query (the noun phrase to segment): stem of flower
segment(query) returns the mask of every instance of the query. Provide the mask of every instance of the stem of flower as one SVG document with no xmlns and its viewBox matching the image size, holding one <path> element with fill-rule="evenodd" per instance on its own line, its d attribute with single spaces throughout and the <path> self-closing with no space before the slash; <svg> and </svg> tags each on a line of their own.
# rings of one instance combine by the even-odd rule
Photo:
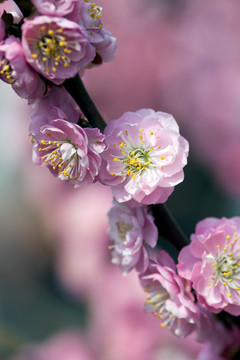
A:
<svg viewBox="0 0 240 360">
<path fill-rule="evenodd" d="M 92 126 L 99 128 L 103 133 L 103 131 L 106 126 L 106 124 L 102 117 L 91 98 L 90 97 L 79 75 L 77 75 L 73 78 L 65 80 L 64 84 L 63 84 L 65 88 L 70 94 L 74 99 Z"/>
<path fill-rule="evenodd" d="M 157 226 L 159 234 L 169 241 L 170 243 L 174 245 L 177 250 L 179 251 L 185 246 L 189 244 L 189 240 L 178 225 L 173 217 L 167 208 L 164 204 L 157 204 L 155 205 L 150 205 L 151 210 L 155 220 L 155 225 Z"/>
</svg>

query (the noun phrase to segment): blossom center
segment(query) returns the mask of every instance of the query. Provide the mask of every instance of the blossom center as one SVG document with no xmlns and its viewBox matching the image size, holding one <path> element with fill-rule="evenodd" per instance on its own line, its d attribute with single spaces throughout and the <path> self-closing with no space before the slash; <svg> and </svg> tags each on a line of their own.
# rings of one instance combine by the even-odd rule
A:
<svg viewBox="0 0 240 360">
<path fill-rule="evenodd" d="M 0 63 L 0 76 L 1 74 L 3 78 L 4 77 L 5 80 L 11 84 L 13 84 L 15 80 L 13 76 L 12 75 L 13 71 L 11 67 L 9 62 L 7 60 L 3 59 Z"/>
<path fill-rule="evenodd" d="M 90 29 L 94 30 L 94 28 L 100 29 L 102 28 L 102 24 L 100 23 L 100 19 L 102 15 L 102 7 L 98 6 L 94 3 L 91 3 L 88 10 L 88 13 L 91 18 L 91 22 L 87 28 L 89 31 Z M 83 0 L 87 3 L 90 1 L 88 0 Z"/>
<path fill-rule="evenodd" d="M 137 141 L 134 141 L 129 134 L 127 130 L 123 134 L 122 132 L 117 136 L 121 137 L 121 141 L 117 144 L 112 144 L 118 150 L 118 154 L 112 158 L 114 162 L 120 162 L 124 165 L 119 173 L 113 173 L 111 175 L 130 176 L 134 179 L 136 176 L 140 175 L 147 169 L 154 169 L 158 168 L 163 171 L 163 165 L 165 165 L 165 157 L 162 151 L 161 146 L 152 146 L 152 145 L 149 139 L 154 133 L 153 131 L 149 131 L 149 138 L 147 136 L 143 129 L 141 129 L 138 135 Z M 155 142 L 158 142 L 159 138 L 160 137 L 156 137 Z M 111 152 L 109 155 L 112 156 Z"/>
<path fill-rule="evenodd" d="M 89 12 L 89 13 L 93 20 L 98 19 L 103 15 L 101 13 L 102 9 L 100 6 L 96 6 L 95 3 L 93 3 L 90 5 Z"/>
<path fill-rule="evenodd" d="M 67 140 L 49 141 L 41 140 L 42 146 L 38 148 L 38 151 L 42 153 L 41 159 L 46 163 L 52 167 L 52 169 L 57 171 L 59 176 L 62 180 L 66 180 L 71 179 L 77 180 L 79 176 L 80 172 L 80 162 L 81 158 L 77 152 L 77 146 L 71 142 L 68 138 Z"/>
<path fill-rule="evenodd" d="M 237 261 L 233 258 L 231 254 L 222 254 L 218 257 L 216 267 L 216 271 L 219 277 L 226 279 L 229 279 L 229 277 L 234 276 L 235 273 L 237 269 Z"/>
<path fill-rule="evenodd" d="M 217 249 L 217 257 L 212 254 L 208 254 L 207 257 L 208 261 L 212 263 L 212 268 L 213 266 L 214 272 L 212 277 L 213 283 L 209 282 L 208 286 L 214 285 L 214 287 L 218 287 L 219 285 L 223 285 L 227 289 L 227 294 L 230 298 L 232 295 L 232 291 L 234 290 L 238 292 L 240 291 L 240 263 L 238 258 L 237 253 L 234 248 L 235 242 L 239 240 L 235 232 L 233 238 L 229 235 L 226 236 L 226 241 L 223 249 L 220 248 L 220 245 L 216 245 Z"/>
<path fill-rule="evenodd" d="M 124 222 L 117 222 L 116 224 L 118 232 L 118 234 L 121 240 L 125 241 L 126 240 L 126 236 L 127 232 L 131 230 L 133 227 L 130 225 Z"/>
<path fill-rule="evenodd" d="M 40 59 L 45 65 L 45 73 L 50 71 L 56 72 L 59 65 L 66 67 L 68 67 L 70 62 L 69 54 L 71 54 L 73 50 L 77 50 L 78 44 L 76 41 L 67 41 L 66 37 L 62 35 L 64 29 L 60 28 L 56 30 L 50 29 L 46 32 L 46 25 L 41 26 L 42 35 L 34 47 L 34 51 L 32 53 L 32 59 Z"/>
<path fill-rule="evenodd" d="M 166 302 L 170 297 L 167 291 L 162 287 L 160 286 L 153 289 L 144 288 L 146 289 L 144 290 L 148 293 L 147 300 L 145 303 L 145 307 L 146 311 L 151 312 L 156 318 L 160 319 L 160 325 L 163 329 L 166 325 L 170 330 L 176 318 L 172 313 L 167 310 L 165 305 Z"/>
</svg>

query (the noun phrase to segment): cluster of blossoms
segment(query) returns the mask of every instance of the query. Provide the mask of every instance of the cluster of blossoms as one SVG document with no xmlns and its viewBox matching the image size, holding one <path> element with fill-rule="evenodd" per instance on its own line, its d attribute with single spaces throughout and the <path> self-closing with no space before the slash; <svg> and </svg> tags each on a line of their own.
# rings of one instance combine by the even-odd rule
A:
<svg viewBox="0 0 240 360">
<path fill-rule="evenodd" d="M 239 342 L 240 330 L 235 326 L 226 327 L 212 315 L 223 311 L 238 317 L 240 313 L 240 290 L 239 286 L 240 276 L 240 217 L 228 219 L 207 218 L 197 225 L 196 232 L 191 238 L 191 243 L 183 248 L 180 252 L 177 267 L 166 251 L 162 250 L 154 257 L 152 252 L 146 253 L 146 245 L 152 245 L 149 240 L 155 241 L 155 236 L 153 219 L 144 206 L 134 208 L 121 204 L 115 204 L 109 212 L 111 246 L 113 263 L 119 264 L 124 274 L 134 268 L 139 272 L 140 282 L 146 294 L 145 310 L 158 319 L 161 327 L 166 327 L 178 336 L 183 337 L 195 332 L 198 341 L 206 343 L 206 353 L 219 359 L 231 359 L 234 353 L 239 351 Z M 138 220 L 141 213 L 141 222 Z M 142 255 L 146 255 L 146 260 Z"/>
<path fill-rule="evenodd" d="M 97 180 L 101 162 L 100 154 L 104 149 L 104 136 L 99 130 L 88 127 L 82 128 L 77 122 L 83 118 L 81 110 L 73 99 L 61 84 L 66 80 L 83 73 L 84 69 L 112 60 L 117 48 L 116 39 L 107 31 L 103 27 L 101 20 L 102 8 L 86 0 L 70 0 L 68 1 L 32 1 L 32 8 L 29 16 L 24 18 L 22 13 L 18 13 L 16 24 L 13 17 L 11 26 L 5 25 L 4 16 L 0 19 L 0 79 L 10 84 L 19 96 L 28 100 L 32 107 L 31 122 L 29 128 L 34 144 L 33 159 L 35 163 L 47 166 L 59 179 L 68 181 L 76 187 L 82 184 L 91 183 Z M 17 38 L 15 31 L 16 27 L 21 35 Z"/>
<path fill-rule="evenodd" d="M 197 225 L 196 234 L 192 235 L 191 244 L 185 247 L 180 251 L 177 268 L 168 253 L 162 250 L 155 257 L 152 249 L 157 245 L 157 229 L 150 211 L 146 205 L 165 202 L 173 190 L 175 185 L 183 180 L 183 166 L 187 163 L 188 143 L 179 133 L 178 127 L 172 115 L 145 109 L 132 113 L 125 113 L 120 119 L 110 122 L 105 131 L 105 141 L 106 147 L 102 154 L 103 164 L 100 171 L 101 181 L 111 186 L 116 200 L 108 214 L 110 227 L 109 234 L 111 241 L 110 248 L 112 256 L 112 262 L 119 265 L 124 275 L 134 268 L 139 272 L 140 283 L 147 294 L 145 307 L 146 311 L 152 313 L 160 323 L 161 327 L 166 327 L 178 336 L 184 337 L 195 331 L 198 341 L 211 343 L 211 351 L 219 355 L 224 354 L 238 348 L 239 330 L 234 327 L 230 330 L 214 318 L 212 313 L 218 313 L 223 310 L 237 317 L 240 313 L 240 249 L 239 245 L 240 227 L 240 219 L 206 219 Z"/>
<path fill-rule="evenodd" d="M 46 79 L 57 85 L 62 84 L 65 79 L 71 78 L 88 67 L 110 61 L 113 59 L 117 46 L 116 39 L 107 31 L 103 27 L 101 22 L 102 8 L 86 0 L 73 0 L 69 1 L 31 1 L 35 7 L 33 13 L 30 17 L 21 20 L 18 25 L 21 31 L 21 40 L 13 35 L 6 37 L 4 23 L 2 18 L 0 24 L 0 78 L 5 81 L 13 85 L 14 90 L 22 97 L 28 99 L 35 99 L 43 96 L 47 89 L 47 84 Z"/>
<path fill-rule="evenodd" d="M 126 112 L 118 119 L 109 122 L 102 134 L 98 128 L 91 127 L 90 119 L 85 119 L 80 108 L 64 86 L 64 81 L 83 74 L 84 69 L 112 60 L 117 47 L 116 40 L 109 32 L 104 29 L 101 20 L 102 8 L 87 0 L 51 1 L 32 0 L 33 11 L 30 16 L 23 19 L 16 25 L 21 33 L 21 40 L 11 32 L 11 26 L 5 29 L 5 22 L 0 17 L 0 78 L 11 85 L 18 95 L 28 100 L 32 107 L 31 122 L 29 128 L 33 141 L 33 160 L 36 164 L 48 167 L 53 175 L 75 187 L 99 181 L 105 185 L 111 186 L 115 203 L 108 213 L 110 228 L 109 233 L 112 262 L 119 265 L 124 275 L 135 268 L 139 274 L 140 282 L 147 295 L 145 308 L 159 320 L 161 327 L 167 326 L 175 335 L 184 337 L 195 331 L 200 341 L 211 341 L 217 343 L 226 331 L 223 325 L 212 317 L 212 313 L 218 313 L 223 310 L 234 316 L 240 315 L 240 218 L 226 219 L 207 219 L 199 223 L 189 245 L 180 251 L 177 268 L 167 253 L 163 250 L 155 256 L 154 251 L 158 238 L 158 233 L 154 218 L 148 205 L 152 205 L 165 203 L 177 184 L 184 180 L 183 168 L 187 163 L 189 148 L 188 142 L 180 135 L 178 126 L 172 115 L 163 112 L 144 109 L 134 112 Z M 222 340 L 222 348 L 216 350 L 220 354 L 237 344 L 235 340 L 231 343 Z M 231 332 L 238 334 L 234 338 L 238 338 L 239 333 L 232 327 Z"/>
</svg>

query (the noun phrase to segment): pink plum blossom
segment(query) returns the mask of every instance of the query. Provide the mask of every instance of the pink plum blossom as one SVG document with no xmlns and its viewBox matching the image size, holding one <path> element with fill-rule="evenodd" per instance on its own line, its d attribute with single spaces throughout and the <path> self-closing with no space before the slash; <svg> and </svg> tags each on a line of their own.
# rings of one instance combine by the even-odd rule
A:
<svg viewBox="0 0 240 360">
<path fill-rule="evenodd" d="M 39 12 L 44 15 L 57 16 L 61 17 L 72 12 L 74 9 L 74 5 L 79 2 L 83 1 L 81 0 L 32 0 L 32 2 Z"/>
<path fill-rule="evenodd" d="M 106 149 L 102 155 L 104 162 L 101 173 L 101 178 L 104 183 L 112 186 L 113 194 L 118 202 L 123 202 L 149 204 L 164 203 L 173 191 L 175 185 L 179 184 L 184 179 L 183 168 L 187 162 L 188 151 L 189 149 L 188 142 L 180 135 L 178 126 L 174 118 L 169 114 L 161 112 L 155 112 L 150 109 L 143 109 L 136 112 L 129 112 L 125 113 L 118 119 L 110 122 L 105 129 L 106 141 Z"/>
<path fill-rule="evenodd" d="M 68 121 L 73 123 L 77 123 L 80 117 L 82 117 L 80 109 L 77 104 L 63 86 L 52 86 L 44 96 L 44 97 L 38 99 L 32 103 L 32 108 L 31 121 L 29 127 L 30 133 L 34 135 L 37 130 L 41 127 L 39 126 L 45 125 L 56 118 L 60 118 Z"/>
<path fill-rule="evenodd" d="M 114 201 L 114 205 L 108 213 L 110 229 L 109 234 L 112 244 L 109 246 L 112 251 L 112 263 L 119 264 L 124 274 L 128 273 L 134 266 L 138 271 L 143 272 L 147 269 L 149 259 L 148 258 L 148 252 L 145 246 L 145 243 L 153 248 L 156 246 L 158 235 L 157 227 L 155 226 L 153 217 L 147 212 L 147 207 L 145 206 L 135 208 L 131 208 L 124 204 L 119 204 Z"/>
<path fill-rule="evenodd" d="M 113 60 L 115 52 L 116 52 L 117 46 L 116 38 L 111 36 L 110 32 L 103 29 L 103 25 L 101 21 L 102 11 L 102 7 L 98 6 L 94 3 L 89 3 L 88 1 L 84 1 L 80 9 L 80 17 L 79 22 L 86 30 L 89 36 L 89 40 L 94 50 L 96 55 L 101 57 L 95 59 L 94 64 L 98 64 L 102 62 L 108 62 Z"/>
<path fill-rule="evenodd" d="M 33 159 L 36 164 L 41 165 L 46 165 L 59 179 L 67 181 L 77 187 L 83 184 L 88 184 L 95 181 L 101 164 L 101 158 L 99 154 L 103 151 L 105 145 L 103 144 L 104 136 L 98 129 L 91 129 L 89 128 L 83 129 L 79 126 L 61 119 L 56 119 L 47 124 L 40 127 L 39 131 L 34 134 L 34 138 L 36 142 L 33 149 Z"/>
<path fill-rule="evenodd" d="M 24 54 L 21 43 L 21 41 L 13 36 L 9 36 L 4 42 L 0 43 L 0 78 L 7 83 L 11 84 L 16 93 L 21 97 L 27 99 L 35 99 L 43 96 L 46 87 L 43 80 L 39 77 L 38 73 L 29 66 L 25 59 Z"/>
<path fill-rule="evenodd" d="M 240 315 L 240 281 L 239 277 L 240 271 L 240 217 L 235 217 L 230 219 L 207 218 L 197 224 L 195 233 L 191 237 L 191 243 L 182 249 L 179 255 L 178 271 L 181 276 L 192 281 L 193 287 L 196 291 L 199 303 L 208 310 L 214 313 L 218 313 L 223 310 L 231 314 L 236 316 Z"/>
<path fill-rule="evenodd" d="M 5 37 L 5 24 L 3 20 L 2 19 L 1 17 L 0 19 L 0 41 L 2 41 Z"/>
<path fill-rule="evenodd" d="M 95 55 L 93 50 L 89 43 L 88 35 L 81 26 L 71 21 L 63 18 L 43 16 L 39 16 L 31 20 L 26 20 L 22 27 L 22 40 L 24 52 L 28 63 L 37 71 L 57 85 L 61 84 L 65 79 L 73 77 L 80 71 L 80 69 L 88 65 L 93 59 Z"/>
<path fill-rule="evenodd" d="M 194 331 L 199 320 L 200 313 L 198 308 L 194 303 L 194 297 L 191 291 L 190 282 L 185 282 L 176 272 L 175 265 L 169 255 L 162 249 L 158 254 L 157 263 L 151 263 L 146 273 L 140 276 L 141 283 L 148 295 L 145 305 L 146 312 L 151 312 L 154 316 L 160 320 L 160 326 L 163 327 L 167 326 L 175 335 L 185 337 Z"/>
<path fill-rule="evenodd" d="M 96 50 L 97 55 L 100 56 L 101 61 L 104 62 L 109 62 L 113 60 L 114 58 L 115 53 L 118 47 L 117 42 L 115 37 L 111 36 L 111 33 L 104 29 L 102 29 L 100 33 L 100 34 L 102 38 L 101 40 L 94 43 Z M 91 43 L 93 44 L 92 40 Z"/>
</svg>

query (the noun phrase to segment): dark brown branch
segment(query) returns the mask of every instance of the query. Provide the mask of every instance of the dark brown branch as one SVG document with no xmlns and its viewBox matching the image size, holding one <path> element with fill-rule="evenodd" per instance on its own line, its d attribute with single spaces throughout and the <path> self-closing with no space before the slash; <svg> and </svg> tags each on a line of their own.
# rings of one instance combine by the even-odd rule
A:
<svg viewBox="0 0 240 360">
<path fill-rule="evenodd" d="M 65 80 L 64 84 L 63 84 L 65 88 L 70 94 L 74 99 L 79 106 L 89 122 L 92 126 L 92 127 L 96 127 L 99 128 L 103 133 L 103 131 L 106 126 L 106 124 L 97 108 L 88 93 L 79 75 L 76 75 L 74 78 Z"/>
<path fill-rule="evenodd" d="M 189 244 L 189 240 L 178 225 L 173 217 L 167 208 L 164 204 L 158 204 L 156 205 L 151 205 L 150 207 L 155 220 L 155 223 L 158 229 L 160 235 L 165 238 L 172 244 L 173 244 L 178 251 L 179 251 L 185 246 Z"/>
</svg>

